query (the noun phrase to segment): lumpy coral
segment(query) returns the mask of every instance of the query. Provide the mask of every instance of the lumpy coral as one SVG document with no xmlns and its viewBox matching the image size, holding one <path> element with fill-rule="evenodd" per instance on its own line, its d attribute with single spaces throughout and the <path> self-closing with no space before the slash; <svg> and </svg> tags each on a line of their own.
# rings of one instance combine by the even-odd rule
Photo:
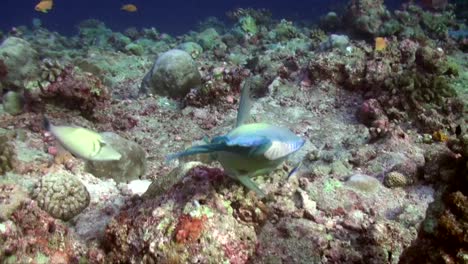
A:
<svg viewBox="0 0 468 264">
<path fill-rule="evenodd" d="M 54 82 L 59 78 L 64 68 L 65 67 L 59 63 L 61 62 L 47 58 L 42 60 L 40 67 L 41 73 L 41 79 L 45 81 Z"/>
<path fill-rule="evenodd" d="M 0 175 L 1 175 L 13 169 L 14 169 L 15 164 L 16 160 L 16 153 L 14 149 L 14 145 L 10 142 L 11 138 L 11 136 L 7 135 L 1 135 L 0 138 Z"/>
<path fill-rule="evenodd" d="M 42 209 L 46 211 L 54 217 L 67 221 L 77 215 L 89 205 L 90 199 L 89 193 L 84 185 L 72 174 L 65 171 L 57 172 L 51 173 L 43 177 L 36 185 L 32 195 Z"/>
</svg>

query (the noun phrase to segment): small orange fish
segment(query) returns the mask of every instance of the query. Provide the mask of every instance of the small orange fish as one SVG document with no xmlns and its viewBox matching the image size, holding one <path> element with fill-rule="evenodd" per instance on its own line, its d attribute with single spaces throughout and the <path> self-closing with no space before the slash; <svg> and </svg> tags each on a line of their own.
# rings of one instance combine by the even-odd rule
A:
<svg viewBox="0 0 468 264">
<path fill-rule="evenodd" d="M 137 7 L 133 4 L 125 4 L 127 5 L 123 5 L 121 8 L 121 10 L 127 11 L 130 12 L 135 12 L 137 11 Z"/>
<path fill-rule="evenodd" d="M 387 45 L 387 40 L 385 38 L 381 37 L 377 37 L 376 39 L 375 37 L 375 50 L 378 51 L 384 51 L 382 50 L 386 49 Z"/>
<path fill-rule="evenodd" d="M 42 0 L 35 6 L 35 10 L 41 12 L 46 13 L 50 10 L 52 9 L 53 5 L 53 1 L 51 0 Z"/>
<path fill-rule="evenodd" d="M 449 140 L 449 136 L 447 134 L 440 130 L 436 131 L 435 131 L 432 136 L 434 140 L 441 142 L 445 142 Z"/>
</svg>

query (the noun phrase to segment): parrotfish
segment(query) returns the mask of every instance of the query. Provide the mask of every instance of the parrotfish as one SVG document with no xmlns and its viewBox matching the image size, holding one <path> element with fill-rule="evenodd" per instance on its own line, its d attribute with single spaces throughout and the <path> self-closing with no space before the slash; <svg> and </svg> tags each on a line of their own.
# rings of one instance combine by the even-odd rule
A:
<svg viewBox="0 0 468 264">
<path fill-rule="evenodd" d="M 105 161 L 120 160 L 121 154 L 109 145 L 100 134 L 92 130 L 81 127 L 65 126 L 53 126 L 45 116 L 44 118 L 44 126 L 46 130 L 50 131 L 65 149 L 74 155 L 85 160 L 100 161 Z"/>
<path fill-rule="evenodd" d="M 215 158 L 221 163 L 227 175 L 239 181 L 245 186 L 256 193 L 262 198 L 266 194 L 252 181 L 251 177 L 258 175 L 267 174 L 271 172 L 281 164 L 292 154 L 297 151 L 304 145 L 305 141 L 287 128 L 265 123 L 260 123 L 244 124 L 249 114 L 250 106 L 250 93 L 248 88 L 244 86 L 242 92 L 237 118 L 236 127 L 231 131 L 225 135 L 214 137 L 211 142 L 203 145 L 195 146 L 189 148 L 184 151 L 167 156 L 168 160 L 200 153 L 214 153 Z"/>
</svg>

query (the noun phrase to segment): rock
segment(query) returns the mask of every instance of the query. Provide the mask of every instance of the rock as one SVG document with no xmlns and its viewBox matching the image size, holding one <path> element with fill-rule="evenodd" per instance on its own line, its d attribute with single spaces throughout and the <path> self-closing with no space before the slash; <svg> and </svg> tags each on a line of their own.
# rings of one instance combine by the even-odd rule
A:
<svg viewBox="0 0 468 264">
<path fill-rule="evenodd" d="M 123 193 L 118 188 L 115 182 L 111 179 L 101 180 L 88 173 L 78 174 L 79 179 L 86 187 L 90 195 L 90 204 L 86 209 L 73 219 L 73 228 L 76 234 L 84 241 L 93 241 L 102 239 L 105 234 L 105 229 L 111 219 L 117 215 L 124 204 L 126 198 Z"/>
<path fill-rule="evenodd" d="M 131 195 L 137 195 L 141 196 L 145 193 L 152 182 L 149 180 L 133 180 L 126 185 L 126 189 L 129 193 Z"/>
<path fill-rule="evenodd" d="M 0 222 L 5 221 L 9 218 L 12 213 L 20 206 L 23 201 L 28 199 L 28 193 L 22 189 L 19 185 L 12 183 L 11 184 L 2 182 L 4 183 L 0 183 Z"/>
<path fill-rule="evenodd" d="M 346 185 L 362 191 L 369 192 L 369 193 L 374 191 L 378 189 L 378 187 L 382 184 L 377 179 L 371 176 L 363 174 L 355 174 L 348 178 L 347 182 L 346 180 Z"/>
<path fill-rule="evenodd" d="M 3 81 L 19 87 L 25 86 L 25 84 L 29 81 L 35 80 L 39 78 L 39 58 L 38 54 L 27 41 L 16 37 L 8 37 L 0 46 L 0 60 L 2 60 L 8 69 L 8 74 Z"/>
<path fill-rule="evenodd" d="M 108 144 L 122 155 L 121 159 L 117 161 L 86 161 L 85 170 L 90 173 L 99 178 L 111 178 L 118 182 L 125 182 L 138 179 L 146 173 L 146 154 L 143 148 L 136 143 L 125 139 L 114 133 L 108 132 L 101 133 L 101 134 Z"/>
<path fill-rule="evenodd" d="M 82 212 L 90 203 L 90 195 L 83 183 L 73 174 L 66 171 L 59 171 L 57 172 L 50 173 L 43 177 L 36 185 L 32 193 L 32 197 L 37 201 L 39 207 L 55 218 L 61 219 L 67 221 Z"/>
<path fill-rule="evenodd" d="M 201 83 L 201 77 L 195 62 L 192 58 L 191 55 L 184 51 L 176 49 L 172 49 L 160 55 L 155 62 L 151 70 L 147 73 L 142 82 L 140 91 L 178 98 L 183 97 L 190 91 L 190 89 L 198 87 Z"/>
<path fill-rule="evenodd" d="M 6 112 L 12 115 L 17 115 L 21 113 L 23 111 L 24 99 L 21 93 L 16 92 L 12 91 L 8 91 L 3 97 L 3 105 L 5 112 Z"/>
<path fill-rule="evenodd" d="M 249 263 L 321 263 L 320 251 L 324 249 L 329 243 L 326 238 L 327 234 L 326 230 L 320 225 L 312 221 L 305 219 L 285 218 L 280 218 L 279 223 L 274 225 L 269 221 L 267 222 L 258 236 L 258 241 L 256 254 L 249 259 Z"/>
<path fill-rule="evenodd" d="M 311 200 L 308 194 L 304 191 L 300 189 L 298 189 L 297 192 L 299 195 L 301 203 L 301 208 L 304 209 L 304 214 L 305 218 L 313 219 L 313 218 L 317 213 L 317 205 L 315 201 Z"/>
<path fill-rule="evenodd" d="M 453 164 L 454 160 L 452 151 L 444 144 L 433 144 L 430 149 L 429 147 L 424 154 L 425 162 L 424 169 L 424 174 L 423 178 L 430 182 L 435 182 L 440 180 L 440 172 L 447 168 L 453 168 Z"/>
<path fill-rule="evenodd" d="M 182 179 L 191 169 L 198 166 L 203 165 L 201 162 L 188 162 L 180 165 L 172 170 L 168 175 L 156 178 L 149 186 L 145 193 L 143 195 L 144 198 L 150 199 L 155 198 L 161 195 L 169 189 L 176 183 Z"/>
</svg>

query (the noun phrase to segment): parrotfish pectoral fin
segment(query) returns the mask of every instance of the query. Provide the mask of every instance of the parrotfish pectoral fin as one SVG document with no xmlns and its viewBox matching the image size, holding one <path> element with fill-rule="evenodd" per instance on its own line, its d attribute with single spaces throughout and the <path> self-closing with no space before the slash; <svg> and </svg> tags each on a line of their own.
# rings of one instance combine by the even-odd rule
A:
<svg viewBox="0 0 468 264">
<path fill-rule="evenodd" d="M 253 191 L 259 196 L 259 198 L 265 197 L 266 194 L 264 193 L 250 177 L 246 175 L 241 175 L 243 176 L 236 176 L 236 179 L 240 181 L 244 186 Z"/>
<path fill-rule="evenodd" d="M 242 88 L 240 101 L 238 111 L 236 123 L 235 127 L 238 127 L 244 124 L 248 119 L 250 115 L 250 110 L 252 105 L 252 101 L 250 97 L 250 87 L 244 84 Z"/>
<path fill-rule="evenodd" d="M 249 157 L 261 156 L 271 147 L 272 143 L 270 140 L 267 140 L 262 144 L 252 148 L 251 149 L 248 154 Z"/>
<path fill-rule="evenodd" d="M 210 144 L 210 140 L 208 136 L 206 134 L 203 138 L 203 140 L 206 144 Z"/>
</svg>

